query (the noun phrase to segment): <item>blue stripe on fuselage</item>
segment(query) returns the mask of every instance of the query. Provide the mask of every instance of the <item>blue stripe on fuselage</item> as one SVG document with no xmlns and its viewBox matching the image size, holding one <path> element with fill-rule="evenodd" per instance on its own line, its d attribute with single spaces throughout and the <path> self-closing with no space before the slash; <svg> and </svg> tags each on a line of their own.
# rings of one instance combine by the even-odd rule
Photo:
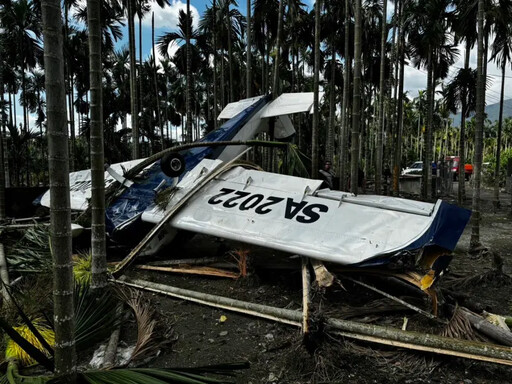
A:
<svg viewBox="0 0 512 384">
<path fill-rule="evenodd" d="M 153 204 L 156 194 L 154 190 L 160 184 L 162 180 L 166 180 L 166 186 L 172 185 L 173 178 L 165 175 L 161 170 L 159 160 L 148 169 L 144 173 L 142 180 L 136 180 L 132 187 L 125 190 L 114 202 L 110 204 L 106 210 L 106 229 L 111 238 L 115 240 L 115 235 L 119 228 L 136 221 L 140 219 L 140 215 L 149 207 Z M 208 142 L 227 141 L 232 140 L 256 112 L 260 110 L 271 98 L 267 95 L 229 120 L 216 130 L 212 131 L 198 142 Z M 205 158 L 215 159 L 222 151 L 225 147 L 212 148 L 210 147 L 197 147 L 181 152 L 185 159 L 186 163 L 186 170 L 189 171 L 195 167 L 199 162 Z M 180 176 L 181 180 L 185 173 Z"/>
</svg>

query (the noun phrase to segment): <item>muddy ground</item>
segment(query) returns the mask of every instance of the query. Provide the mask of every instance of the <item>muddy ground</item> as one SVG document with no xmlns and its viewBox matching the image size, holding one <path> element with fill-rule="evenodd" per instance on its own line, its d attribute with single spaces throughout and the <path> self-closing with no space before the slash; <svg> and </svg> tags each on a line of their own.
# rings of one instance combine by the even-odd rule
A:
<svg viewBox="0 0 512 384">
<path fill-rule="evenodd" d="M 503 383 L 512 382 L 512 370 L 506 367 L 456 358 L 410 352 L 388 347 L 346 340 L 318 331 L 315 335 L 316 348 L 303 346 L 300 329 L 294 327 L 174 299 L 155 294 L 148 294 L 166 325 L 172 327 L 176 340 L 148 365 L 163 367 L 186 367 L 245 361 L 250 362 L 250 368 L 237 373 L 234 380 L 238 383 Z M 507 215 L 510 209 L 510 195 L 502 194 L 503 207 L 495 213 L 492 207 L 492 191 L 483 191 L 483 221 L 481 231 L 482 242 L 491 252 L 482 252 L 476 255 L 467 254 L 472 226 L 467 227 L 456 250 L 448 273 L 438 284 L 438 288 L 444 287 L 467 294 L 473 300 L 490 312 L 507 315 L 512 313 L 511 285 L 505 280 L 480 278 L 460 286 L 453 286 L 454 277 L 483 276 L 492 268 L 492 251 L 503 257 L 505 272 L 510 272 L 512 264 L 512 221 Z M 302 297 L 300 260 L 291 260 L 297 267 L 290 269 L 271 269 L 257 268 L 250 278 L 236 280 L 221 278 L 188 276 L 131 270 L 129 276 L 189 289 L 283 308 L 300 309 Z M 393 312 L 358 315 L 357 308 L 372 303 L 389 309 L 389 304 L 376 294 L 341 278 L 343 288 L 338 285 L 326 292 L 316 292 L 314 301 L 321 316 L 344 318 L 401 328 L 405 317 L 409 319 L 407 329 L 440 334 L 442 326 L 414 312 L 399 309 Z M 170 255 L 175 258 L 216 256 L 246 246 L 204 236 L 196 236 L 178 248 L 173 248 Z M 424 295 L 392 285 L 387 281 L 365 280 L 398 296 L 404 296 L 409 301 L 429 311 L 430 304 Z M 269 250 L 251 247 L 250 254 L 254 259 L 287 260 L 288 256 Z M 468 198 L 467 208 L 472 204 Z"/>
</svg>

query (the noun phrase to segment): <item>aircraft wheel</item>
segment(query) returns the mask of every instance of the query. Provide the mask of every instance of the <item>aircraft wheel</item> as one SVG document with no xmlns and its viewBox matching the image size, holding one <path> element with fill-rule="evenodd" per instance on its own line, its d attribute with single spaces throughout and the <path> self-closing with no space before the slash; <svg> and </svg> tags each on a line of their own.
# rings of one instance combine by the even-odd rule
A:
<svg viewBox="0 0 512 384">
<path fill-rule="evenodd" d="M 162 157 L 160 166 L 163 173 L 170 177 L 176 177 L 180 175 L 184 172 L 186 167 L 186 163 L 184 157 L 178 153 L 168 153 Z"/>
</svg>

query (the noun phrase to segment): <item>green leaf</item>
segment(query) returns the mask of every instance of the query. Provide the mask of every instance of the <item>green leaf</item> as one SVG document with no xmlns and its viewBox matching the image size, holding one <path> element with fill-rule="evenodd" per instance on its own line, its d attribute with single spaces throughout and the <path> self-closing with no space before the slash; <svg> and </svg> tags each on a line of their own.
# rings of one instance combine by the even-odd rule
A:
<svg viewBox="0 0 512 384">
<path fill-rule="evenodd" d="M 87 285 L 77 283 L 75 286 L 75 320 L 76 324 L 75 339 L 76 347 L 78 351 L 91 346 L 93 344 L 104 339 L 110 335 L 112 331 L 120 322 L 120 316 L 116 313 L 117 301 L 115 296 L 109 289 L 98 295 L 92 292 Z"/>
</svg>

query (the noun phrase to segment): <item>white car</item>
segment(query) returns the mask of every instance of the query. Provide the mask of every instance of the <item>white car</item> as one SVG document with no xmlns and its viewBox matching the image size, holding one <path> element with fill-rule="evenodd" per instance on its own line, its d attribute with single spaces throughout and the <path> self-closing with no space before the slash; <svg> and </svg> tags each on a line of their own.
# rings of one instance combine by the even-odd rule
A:
<svg viewBox="0 0 512 384">
<path fill-rule="evenodd" d="M 402 170 L 402 175 L 420 175 L 422 174 L 423 166 L 423 162 L 421 161 L 416 161 L 408 167 Z"/>
</svg>

